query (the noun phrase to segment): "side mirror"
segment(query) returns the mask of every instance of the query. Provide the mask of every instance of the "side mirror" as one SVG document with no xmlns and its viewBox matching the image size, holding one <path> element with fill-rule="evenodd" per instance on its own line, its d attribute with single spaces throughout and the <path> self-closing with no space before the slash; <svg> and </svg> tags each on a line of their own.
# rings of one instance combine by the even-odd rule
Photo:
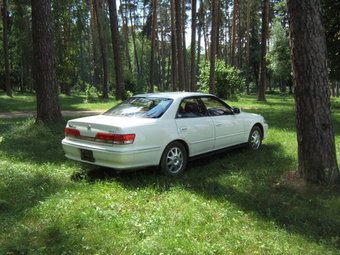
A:
<svg viewBox="0 0 340 255">
<path fill-rule="evenodd" d="M 233 112 L 234 114 L 238 114 L 242 112 L 241 111 L 240 108 L 235 108 L 237 107 L 233 108 Z"/>
</svg>

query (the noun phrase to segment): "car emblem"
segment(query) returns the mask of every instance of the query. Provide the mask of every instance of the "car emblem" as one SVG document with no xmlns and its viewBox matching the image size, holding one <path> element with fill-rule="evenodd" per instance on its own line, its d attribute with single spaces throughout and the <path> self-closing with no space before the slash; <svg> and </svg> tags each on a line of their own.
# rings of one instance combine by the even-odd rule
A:
<svg viewBox="0 0 340 255">
<path fill-rule="evenodd" d="M 88 125 L 87 128 L 89 130 L 91 130 L 91 125 Z"/>
</svg>

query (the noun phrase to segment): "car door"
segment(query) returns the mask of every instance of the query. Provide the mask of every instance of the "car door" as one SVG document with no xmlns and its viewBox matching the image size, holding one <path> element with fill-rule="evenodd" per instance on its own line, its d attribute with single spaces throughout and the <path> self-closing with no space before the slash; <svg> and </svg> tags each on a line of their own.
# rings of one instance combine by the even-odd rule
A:
<svg viewBox="0 0 340 255">
<path fill-rule="evenodd" d="M 215 97 L 210 96 L 208 97 L 202 97 L 201 99 L 205 106 L 209 115 L 212 119 L 215 131 L 215 142 L 214 149 L 219 149 L 239 144 L 243 142 L 244 138 L 244 123 L 243 119 L 239 114 L 235 114 L 230 106 L 229 106 L 222 101 Z"/>
<path fill-rule="evenodd" d="M 189 152 L 190 156 L 192 156 L 211 151 L 214 147 L 215 133 L 214 124 L 212 120 L 209 116 L 203 104 L 199 99 L 200 98 L 191 97 L 183 99 L 179 107 L 176 117 L 176 123 L 178 131 L 180 138 L 187 142 L 189 148 Z"/>
</svg>

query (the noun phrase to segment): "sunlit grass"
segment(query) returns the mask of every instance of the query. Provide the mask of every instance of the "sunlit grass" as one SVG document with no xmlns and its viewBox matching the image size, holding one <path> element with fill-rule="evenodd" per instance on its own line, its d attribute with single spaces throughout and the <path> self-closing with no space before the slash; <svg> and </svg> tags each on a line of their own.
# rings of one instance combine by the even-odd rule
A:
<svg viewBox="0 0 340 255">
<path fill-rule="evenodd" d="M 111 170 L 74 162 L 64 158 L 60 142 L 63 137 L 63 125 L 46 126 L 35 123 L 34 118 L 0 119 L 0 254 L 338 254 L 340 247 L 340 193 L 328 188 L 295 189 L 285 185 L 285 173 L 297 169 L 297 154 L 293 98 L 269 95 L 266 103 L 257 102 L 255 97 L 244 97 L 240 101 L 229 103 L 246 111 L 260 113 L 266 118 L 270 126 L 270 134 L 259 151 L 239 149 L 191 162 L 187 171 L 180 177 L 172 178 L 164 176 L 153 169 L 124 173 L 117 173 Z M 339 159 L 340 129 L 340 108 L 333 104 L 333 115 Z"/>
</svg>

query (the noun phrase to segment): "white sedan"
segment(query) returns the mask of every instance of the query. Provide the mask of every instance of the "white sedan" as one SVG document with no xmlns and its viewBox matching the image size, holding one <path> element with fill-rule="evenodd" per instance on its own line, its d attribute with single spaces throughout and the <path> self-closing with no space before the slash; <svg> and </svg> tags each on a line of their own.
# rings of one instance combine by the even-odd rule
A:
<svg viewBox="0 0 340 255">
<path fill-rule="evenodd" d="M 268 126 L 264 119 L 261 115 L 242 112 L 237 108 L 232 107 L 213 95 L 201 93 L 181 92 L 170 92 L 168 93 L 155 93 L 136 95 L 100 115 L 69 120 L 65 129 L 65 137 L 62 142 L 66 158 L 120 170 L 142 168 L 152 166 L 159 166 L 164 173 L 172 175 L 177 175 L 184 171 L 189 158 L 246 144 L 251 150 L 257 150 L 261 145 L 262 141 L 267 135 Z"/>
</svg>

